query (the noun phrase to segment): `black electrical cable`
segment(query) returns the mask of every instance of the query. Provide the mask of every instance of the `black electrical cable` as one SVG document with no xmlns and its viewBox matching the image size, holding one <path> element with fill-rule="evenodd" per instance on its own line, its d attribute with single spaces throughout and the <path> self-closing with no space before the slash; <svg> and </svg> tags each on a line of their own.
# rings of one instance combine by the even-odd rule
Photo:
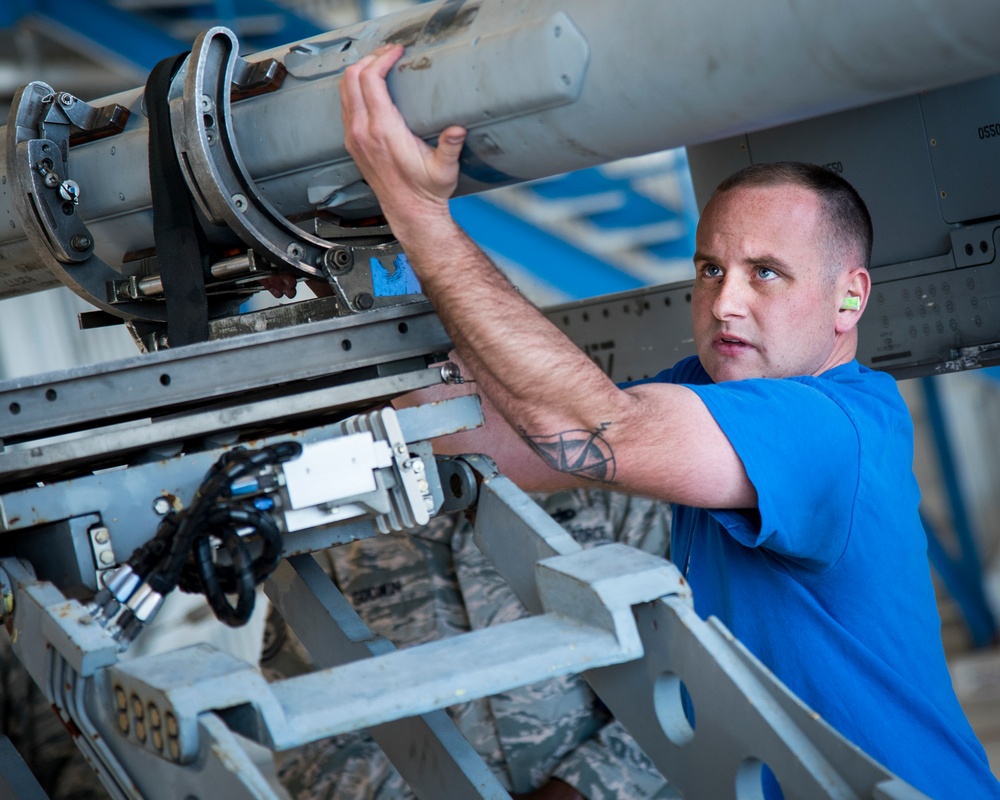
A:
<svg viewBox="0 0 1000 800">
<path fill-rule="evenodd" d="M 202 589 L 217 618 L 228 625 L 235 627 L 245 624 L 249 619 L 255 606 L 255 584 L 253 576 L 252 560 L 243 541 L 234 530 L 226 530 L 222 535 L 221 549 L 227 552 L 231 561 L 236 585 L 230 588 L 236 590 L 231 593 L 236 595 L 236 605 L 230 605 L 222 586 L 215 559 L 215 551 L 211 544 L 209 537 L 201 537 L 198 543 L 195 560 L 201 582 Z"/>
<path fill-rule="evenodd" d="M 247 622 L 254 609 L 256 585 L 267 579 L 280 562 L 283 550 L 280 528 L 267 512 L 256 507 L 253 495 L 241 496 L 236 483 L 246 478 L 259 479 L 268 467 L 293 459 L 301 453 L 302 446 L 295 442 L 284 442 L 254 451 L 237 448 L 226 452 L 207 472 L 188 509 L 168 512 L 158 527 L 155 537 L 134 552 L 128 562 L 133 571 L 155 591 L 164 596 L 178 587 L 187 592 L 204 594 L 217 618 L 234 628 Z"/>
</svg>

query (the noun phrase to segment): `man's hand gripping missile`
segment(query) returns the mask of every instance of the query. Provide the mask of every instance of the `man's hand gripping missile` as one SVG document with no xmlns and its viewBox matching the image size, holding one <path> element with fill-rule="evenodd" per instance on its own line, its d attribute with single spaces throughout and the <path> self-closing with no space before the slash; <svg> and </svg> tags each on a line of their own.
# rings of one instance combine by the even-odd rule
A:
<svg viewBox="0 0 1000 800">
<path fill-rule="evenodd" d="M 385 81 L 387 75 L 403 53 L 402 45 L 385 45 L 346 69 L 341 85 L 341 101 L 347 149 L 381 201 L 383 212 L 397 237 L 405 243 L 421 233 L 414 226 L 453 225 L 448 208 L 448 201 L 456 187 L 459 175 L 459 157 L 467 132 L 459 126 L 450 126 L 440 134 L 437 147 L 430 146 L 412 134 L 391 99 Z"/>
<path fill-rule="evenodd" d="M 565 458 L 534 442 L 538 435 L 561 431 L 578 432 L 588 441 L 604 430 L 591 405 L 597 397 L 620 400 L 617 388 L 578 348 L 528 302 L 450 216 L 449 201 L 458 183 L 466 130 L 458 126 L 445 127 L 433 148 L 413 134 L 391 98 L 386 79 L 404 51 L 399 45 L 381 47 L 346 70 L 340 88 L 346 147 L 378 198 L 383 212 L 456 346 L 456 350 L 488 404 L 499 412 L 485 429 L 477 429 L 477 452 L 488 452 L 506 475 L 524 487 L 552 490 L 591 481 L 610 482 L 615 474 L 610 456 L 586 474 L 563 469 Z M 565 390 L 571 380 L 580 388 L 575 394 Z"/>
</svg>

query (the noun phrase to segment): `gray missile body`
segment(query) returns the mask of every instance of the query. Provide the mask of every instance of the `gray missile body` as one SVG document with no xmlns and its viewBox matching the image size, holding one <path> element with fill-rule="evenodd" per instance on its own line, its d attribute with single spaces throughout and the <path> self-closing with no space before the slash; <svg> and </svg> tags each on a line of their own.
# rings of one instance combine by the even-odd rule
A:
<svg viewBox="0 0 1000 800">
<path fill-rule="evenodd" d="M 678 146 L 697 144 L 999 73 L 1000 57 L 993 32 L 1000 21 L 1000 5 L 991 0 L 892 3 L 759 0 L 751 4 L 729 0 L 631 0 L 625 4 L 556 0 L 530 2 L 446 0 L 419 6 L 243 59 L 222 52 L 240 70 L 272 59 L 286 75 L 268 91 L 225 104 L 210 123 L 228 131 L 236 164 L 250 188 L 250 205 L 302 227 L 319 214 L 349 220 L 378 214 L 377 206 L 344 148 L 337 85 L 345 67 L 384 42 L 402 42 L 408 49 L 390 76 L 390 89 L 412 129 L 429 140 L 451 123 L 470 128 L 459 194 L 472 193 Z M 96 305 L 125 318 L 145 316 L 142 303 L 109 303 L 102 290 L 106 267 L 124 278 L 139 272 L 137 256 L 154 248 L 145 99 L 142 88 L 90 103 L 91 107 L 119 106 L 131 112 L 122 132 L 70 147 L 59 181 L 71 180 L 79 190 L 73 220 L 85 229 L 93 247 L 72 263 L 62 256 L 32 205 L 32 168 L 11 140 L 39 138 L 40 134 L 24 134 L 17 102 L 1 138 L 7 140 L 5 163 L 0 171 L 0 299 L 65 283 Z M 263 249 L 265 258 L 308 274 L 320 274 L 317 257 L 299 263 L 293 244 L 257 242 L 274 226 L 239 232 L 247 194 L 222 185 L 213 167 L 188 170 L 192 192 L 206 211 L 208 238 Z M 193 64 L 186 66 L 171 93 L 178 153 L 190 162 L 196 134 L 176 130 L 180 105 L 191 102 Z M 215 29 L 213 46 L 226 47 L 224 36 Z"/>
</svg>

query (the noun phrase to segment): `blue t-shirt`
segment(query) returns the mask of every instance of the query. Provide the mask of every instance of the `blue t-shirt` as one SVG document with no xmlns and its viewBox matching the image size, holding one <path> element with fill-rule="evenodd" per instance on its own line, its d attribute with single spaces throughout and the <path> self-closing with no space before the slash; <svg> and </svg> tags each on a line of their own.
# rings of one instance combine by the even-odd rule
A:
<svg viewBox="0 0 1000 800">
<path fill-rule="evenodd" d="M 1000 797 L 1000 788 L 954 694 L 940 639 L 940 621 L 930 576 L 925 533 L 918 517 L 919 490 L 912 472 L 913 435 L 910 417 L 892 378 L 851 362 L 814 377 L 739 380 L 714 384 L 694 356 L 650 380 L 686 385 L 698 394 L 737 452 L 758 495 L 758 509 L 743 512 L 675 506 L 671 550 L 673 562 L 688 576 L 700 617 L 716 616 L 797 695 L 842 734 L 896 774 L 936 800 Z"/>
</svg>

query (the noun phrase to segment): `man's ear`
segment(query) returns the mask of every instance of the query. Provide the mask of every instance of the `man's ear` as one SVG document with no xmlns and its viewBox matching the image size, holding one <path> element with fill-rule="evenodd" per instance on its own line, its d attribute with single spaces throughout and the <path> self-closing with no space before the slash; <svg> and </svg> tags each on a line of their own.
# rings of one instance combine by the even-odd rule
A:
<svg viewBox="0 0 1000 800">
<path fill-rule="evenodd" d="M 871 279 L 868 270 L 863 268 L 858 268 L 848 273 L 847 280 L 840 283 L 843 290 L 840 306 L 835 323 L 837 333 L 846 333 L 856 327 L 867 304 L 871 289 Z"/>
</svg>

